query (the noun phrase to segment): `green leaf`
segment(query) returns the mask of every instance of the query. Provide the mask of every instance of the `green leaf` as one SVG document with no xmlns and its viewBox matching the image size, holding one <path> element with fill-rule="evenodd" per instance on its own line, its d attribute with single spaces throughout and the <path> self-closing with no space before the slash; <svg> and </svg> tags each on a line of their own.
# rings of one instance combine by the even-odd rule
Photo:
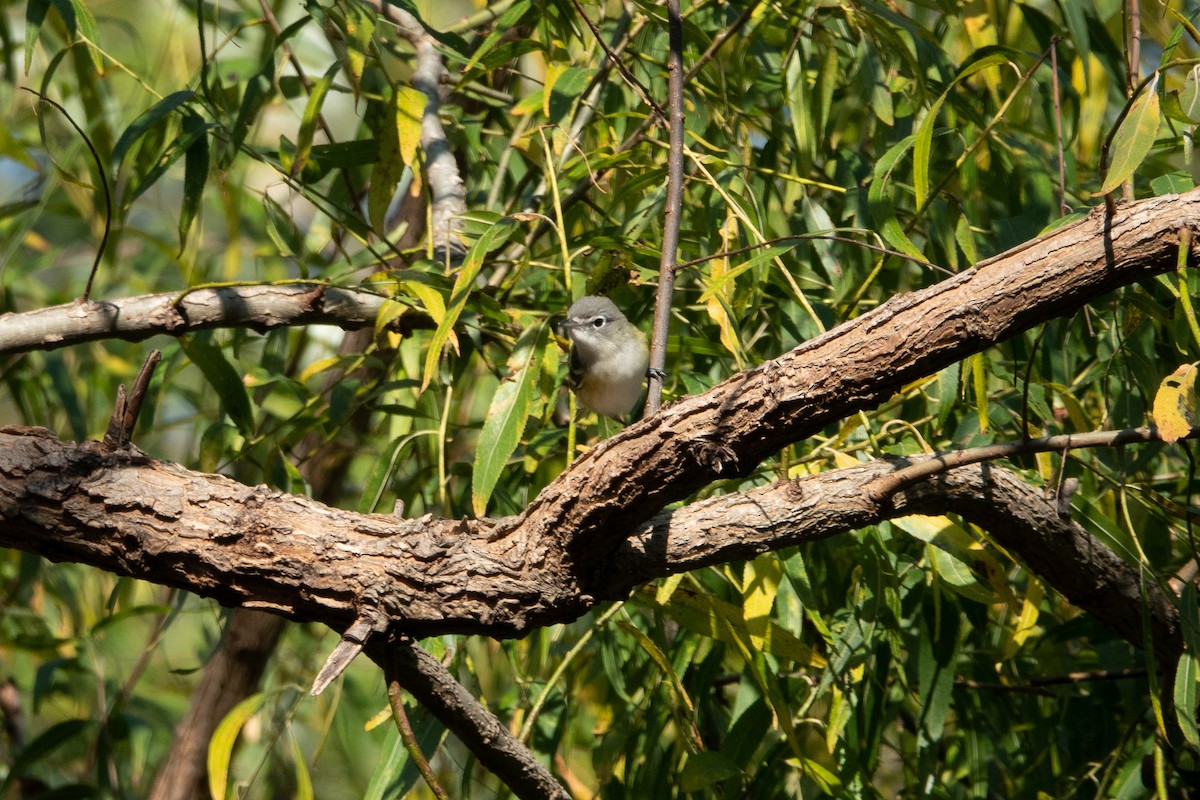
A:
<svg viewBox="0 0 1200 800">
<path fill-rule="evenodd" d="M 1133 103 L 1113 138 L 1110 150 L 1113 156 L 1104 184 L 1095 195 L 1104 195 L 1113 191 L 1133 175 L 1134 171 L 1140 166 L 1154 144 L 1161 119 L 1160 103 L 1157 91 L 1158 79 L 1157 75 Z"/>
<path fill-rule="evenodd" d="M 266 698 L 265 693 L 259 692 L 238 703 L 223 719 L 214 732 L 209 743 L 207 758 L 207 768 L 210 796 L 214 798 L 226 798 L 229 794 L 229 771 L 234 745 L 240 732 L 245 725 L 262 707 Z"/>
<path fill-rule="evenodd" d="M 94 723 L 84 719 L 69 719 L 52 726 L 40 734 L 20 751 L 8 770 L 6 778 L 0 786 L 0 797 L 13 796 L 10 790 L 21 778 L 28 775 L 35 764 L 65 745 L 70 744 L 72 750 L 79 752 L 87 748 L 88 736 L 93 735 Z"/>
<path fill-rule="evenodd" d="M 1158 176 L 1150 181 L 1151 188 L 1155 196 L 1159 196 L 1167 194 L 1183 194 L 1195 188 L 1195 183 L 1190 173 L 1181 170 Z"/>
<path fill-rule="evenodd" d="M 183 121 L 183 134 L 181 140 L 190 142 L 184 151 L 184 169 L 183 192 L 178 229 L 181 252 L 184 248 L 187 236 L 198 213 L 209 173 L 210 155 L 207 131 L 209 126 L 196 114 L 185 114 Z"/>
<path fill-rule="evenodd" d="M 319 122 L 324 100 L 340 67 L 336 60 L 313 85 L 302 116 L 300 127 L 298 131 L 293 162 L 289 173 L 294 176 L 302 173 L 311 156 L 316 129 Z"/>
<path fill-rule="evenodd" d="M 77 22 L 74 5 L 68 0 L 29 0 L 26 6 L 25 23 L 25 56 L 24 71 L 28 75 L 38 39 L 48 11 L 51 6 L 57 9 L 70 38 L 74 39 L 77 29 Z"/>
<path fill-rule="evenodd" d="M 718 752 L 710 751 L 703 751 L 689 756 L 680 776 L 679 790 L 685 793 L 701 792 L 712 787 L 724 780 L 742 774 L 742 770 L 729 759 Z"/>
<path fill-rule="evenodd" d="M 1177 666 L 1173 695 L 1176 718 L 1184 738 L 1194 747 L 1200 747 L 1200 728 L 1197 723 L 1197 713 L 1200 708 L 1200 603 L 1195 582 L 1187 582 L 1181 594 L 1179 604 L 1179 614 L 1185 651 Z"/>
<path fill-rule="evenodd" d="M 314 793 L 311 775 L 308 766 L 308 761 L 295 734 L 289 736 L 291 742 L 295 784 L 292 795 L 297 800 L 313 800 Z"/>
<path fill-rule="evenodd" d="M 530 10 L 532 3 L 528 0 L 519 0 L 502 13 L 500 17 L 490 26 L 491 32 L 475 50 L 470 59 L 462 69 L 463 74 L 469 73 L 492 49 L 510 36 L 510 32 L 513 27 L 518 25 L 526 13 Z"/>
<path fill-rule="evenodd" d="M 811 105 L 803 61 L 804 57 L 801 49 L 798 45 L 787 64 L 785 75 L 787 94 L 787 103 L 798 155 L 808 160 L 814 156 L 816 148 L 816 135 L 813 118 L 815 110 Z"/>
<path fill-rule="evenodd" d="M 1006 50 L 989 46 L 980 50 L 959 71 L 946 89 L 933 104 L 925 115 L 915 135 L 914 146 L 914 182 L 915 205 L 918 210 L 924 208 L 928 198 L 930 165 L 933 133 L 939 111 L 944 102 L 957 85 L 962 81 L 984 69 L 1011 63 Z"/>
<path fill-rule="evenodd" d="M 922 726 L 931 741 L 936 741 L 940 739 L 944 731 L 956 674 L 955 661 L 958 650 L 958 639 L 961 617 L 956 607 L 943 601 L 936 592 L 927 595 L 922 619 L 925 629 L 918 638 L 917 654 L 918 680 L 922 703 Z"/>
<path fill-rule="evenodd" d="M 490 497 L 509 458 L 515 450 L 525 427 L 540 372 L 541 357 L 546 343 L 547 324 L 543 323 L 535 328 L 526 331 L 518 342 L 512 360 L 519 362 L 515 376 L 502 382 L 493 396 L 477 445 L 472 480 L 472 503 L 475 514 L 481 517 L 485 515 Z"/>
<path fill-rule="evenodd" d="M 243 144 L 251 126 L 255 123 L 260 112 L 274 94 L 274 90 L 277 66 L 272 52 L 267 58 L 260 71 L 248 79 L 236 119 L 230 133 L 230 154 L 236 153 Z"/>
<path fill-rule="evenodd" d="M 208 333 L 180 338 L 181 346 L 188 357 L 202 372 L 219 397 L 227 413 L 242 435 L 249 436 L 253 433 L 254 424 L 251 402 L 245 386 L 241 378 Z"/>
<path fill-rule="evenodd" d="M 1200 123 L 1200 65 L 1192 67 L 1185 79 L 1183 86 L 1179 92 L 1179 109 L 1181 113 L 1194 123 Z"/>
<path fill-rule="evenodd" d="M 1193 747 L 1200 747 L 1200 729 L 1197 725 L 1196 717 L 1200 699 L 1200 653 L 1190 651 L 1180 658 L 1176 671 L 1173 696 L 1177 722 L 1184 737 Z"/>
<path fill-rule="evenodd" d="M 112 151 L 111 162 L 115 168 L 119 168 L 129 148 L 153 126 L 173 111 L 191 100 L 195 93 L 190 90 L 183 90 L 171 94 L 161 100 L 137 117 L 120 136 Z"/>
<path fill-rule="evenodd" d="M 898 220 L 891 195 L 890 184 L 891 170 L 913 145 L 915 137 L 911 135 L 904 138 L 885 153 L 876 164 L 868 192 L 868 204 L 871 212 L 871 216 L 885 240 L 894 248 L 924 262 L 928 260 L 904 232 Z"/>
<path fill-rule="evenodd" d="M 98 44 L 96 21 L 89 7 L 80 0 L 70 0 L 78 28 L 78 33 L 88 44 L 87 50 L 98 74 L 104 75 L 104 62 Z"/>
<path fill-rule="evenodd" d="M 514 218 L 505 216 L 487 228 L 470 249 L 457 275 L 444 318 L 435 331 L 426 354 L 420 390 L 424 391 L 432 380 L 441 359 L 442 349 L 448 342 L 457 350 L 457 340 L 452 340 L 453 330 L 475 286 L 475 280 L 489 252 L 504 242 L 518 226 Z"/>
</svg>

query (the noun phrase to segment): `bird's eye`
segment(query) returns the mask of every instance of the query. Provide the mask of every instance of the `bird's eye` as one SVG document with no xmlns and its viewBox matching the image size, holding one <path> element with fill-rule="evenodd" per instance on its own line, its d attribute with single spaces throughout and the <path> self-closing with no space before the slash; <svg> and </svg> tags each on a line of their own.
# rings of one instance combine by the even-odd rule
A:
<svg viewBox="0 0 1200 800">
<path fill-rule="evenodd" d="M 606 321 L 604 317 L 598 317 L 593 320 L 592 324 L 596 329 L 600 329 L 604 326 Z"/>
</svg>

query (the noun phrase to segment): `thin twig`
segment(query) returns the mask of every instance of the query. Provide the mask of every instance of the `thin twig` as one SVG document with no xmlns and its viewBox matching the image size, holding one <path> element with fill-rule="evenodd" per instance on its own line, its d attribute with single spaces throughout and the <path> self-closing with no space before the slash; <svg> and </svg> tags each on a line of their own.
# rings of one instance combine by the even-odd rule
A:
<svg viewBox="0 0 1200 800">
<path fill-rule="evenodd" d="M 618 55 L 609 47 L 596 23 L 589 17 L 579 0 L 571 0 L 578 15 L 589 29 L 623 79 L 640 95 L 642 99 L 650 108 L 655 118 L 661 123 L 666 119 L 667 115 L 656 101 L 650 91 L 632 72 L 620 59 Z"/>
<path fill-rule="evenodd" d="M 114 410 L 104 437 L 104 444 L 109 447 L 121 447 L 129 444 L 133 430 L 136 425 L 142 404 L 148 389 L 150 380 L 161 358 L 161 351 L 155 349 L 149 353 L 128 395 L 123 384 L 119 385 Z"/>
<path fill-rule="evenodd" d="M 1061 39 L 1057 36 L 1052 36 L 1050 44 L 1054 117 L 1056 134 L 1060 203 L 1060 216 L 1066 216 L 1068 212 L 1066 201 L 1066 190 L 1064 140 L 1062 122 L 1062 115 L 1057 55 L 1057 44 Z"/>
<path fill-rule="evenodd" d="M 1140 70 L 1140 46 L 1141 40 L 1140 17 L 1140 0 L 1128 0 L 1128 47 L 1127 100 L 1132 102 Z M 1132 174 L 1122 185 L 1123 198 L 1127 201 L 1134 199 L 1134 188 Z"/>
<path fill-rule="evenodd" d="M 1020 684 L 1009 684 L 982 682 L 959 678 L 955 680 L 955 685 L 964 688 L 981 691 L 990 691 L 1012 693 L 1023 693 L 1050 696 L 1054 694 L 1043 687 L 1063 685 L 1070 685 L 1088 682 L 1122 680 L 1146 677 L 1147 673 L 1146 668 L 1129 668 L 1118 670 L 1098 670 L 1070 672 L 1064 675 L 1033 677 Z"/>
<path fill-rule="evenodd" d="M 421 750 L 404 708 L 401 685 L 393 680 L 388 683 L 389 704 L 402 742 L 418 770 L 433 793 L 440 800 L 449 800 L 449 795 L 440 784 L 427 759 Z"/>
<path fill-rule="evenodd" d="M 1035 453 L 1087 448 L 1121 446 L 1129 444 L 1162 441 L 1155 428 L 1141 427 L 1114 431 L 1100 431 L 1077 434 L 1068 434 L 1021 440 L 941 453 L 925 457 L 915 456 L 916 463 L 897 470 L 873 482 L 868 488 L 869 493 L 879 499 L 888 497 L 936 474 L 970 464 Z M 1184 439 L 1200 436 L 1200 428 L 1194 428 Z"/>
<path fill-rule="evenodd" d="M 39 91 L 25 87 L 19 87 L 34 95 L 42 101 L 51 105 L 62 114 L 81 137 L 91 154 L 99 175 L 99 181 L 103 190 L 105 205 L 105 222 L 102 235 L 80 302 L 85 303 L 89 301 L 95 277 L 107 246 L 112 222 L 112 201 L 108 179 L 98 152 L 88 136 L 74 120 L 64 107 Z"/>
<path fill-rule="evenodd" d="M 679 0 L 667 0 L 669 47 L 667 66 L 670 117 L 669 126 L 668 175 L 664 214 L 664 228 L 651 348 L 648 390 L 644 413 L 645 418 L 652 415 L 660 409 L 662 388 L 665 375 L 666 350 L 674 287 L 681 215 L 684 147 L 683 71 L 682 54 L 683 47 L 682 22 Z"/>
</svg>

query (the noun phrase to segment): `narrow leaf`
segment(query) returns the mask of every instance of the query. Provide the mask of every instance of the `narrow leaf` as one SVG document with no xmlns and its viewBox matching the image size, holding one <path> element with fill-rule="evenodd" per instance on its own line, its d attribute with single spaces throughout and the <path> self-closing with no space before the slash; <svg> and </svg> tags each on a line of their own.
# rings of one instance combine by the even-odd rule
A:
<svg viewBox="0 0 1200 800">
<path fill-rule="evenodd" d="M 486 514 L 488 502 L 506 463 L 516 448 L 525 427 L 540 371 L 541 353 L 545 346 L 547 325 L 543 324 L 532 330 L 532 335 L 523 336 L 524 345 L 519 341 L 513 358 L 520 358 L 520 366 L 514 377 L 501 383 L 493 397 L 478 441 L 472 479 L 472 503 L 475 514 L 480 517 Z"/>
<path fill-rule="evenodd" d="M 249 719 L 260 710 L 265 701 L 265 694 L 257 693 L 237 704 L 224 718 L 215 730 L 209 743 L 207 762 L 210 796 L 214 798 L 223 798 L 228 796 L 229 780 L 229 769 L 232 758 L 233 748 L 239 733 Z"/>
<path fill-rule="evenodd" d="M 441 358 L 442 349 L 451 339 L 453 331 L 474 287 L 476 278 L 488 253 L 505 241 L 518 226 L 513 217 L 503 217 L 488 228 L 471 248 L 461 267 L 451 292 L 450 301 L 443 319 L 432 337 L 426 356 L 422 378 L 421 391 L 425 390 L 431 382 Z M 458 347 L 455 339 L 453 346 Z"/>
<path fill-rule="evenodd" d="M 300 174 L 311 156 L 316 129 L 321 113 L 324 101 L 335 77 L 341 66 L 335 61 L 313 85 L 303 113 L 295 147 L 294 159 L 289 173 L 294 176 Z"/>
<path fill-rule="evenodd" d="M 1157 91 L 1158 80 L 1157 75 L 1135 101 L 1113 138 L 1110 150 L 1113 156 L 1104 184 L 1096 194 L 1103 195 L 1112 192 L 1133 175 L 1153 146 L 1160 122 L 1160 103 Z"/>
<path fill-rule="evenodd" d="M 226 412 L 243 435 L 250 435 L 253 431 L 253 417 L 250 399 L 242 380 L 219 347 L 214 344 L 209 336 L 203 335 L 180 338 L 181 345 L 188 357 L 202 372 L 221 400 Z"/>
<path fill-rule="evenodd" d="M 190 100 L 195 93 L 190 90 L 183 90 L 171 94 L 156 103 L 136 118 L 121 135 L 113 149 L 111 162 L 114 167 L 119 167 L 130 147 L 148 131 L 153 125 Z"/>
<path fill-rule="evenodd" d="M 185 114 L 183 122 L 184 139 L 192 139 L 185 149 L 183 192 L 178 229 L 181 252 L 193 222 L 198 214 L 209 172 L 210 154 L 206 123 L 196 114 Z"/>
<path fill-rule="evenodd" d="M 914 257 L 923 262 L 927 260 L 922 253 L 904 232 L 898 220 L 891 195 L 891 170 L 913 145 L 915 137 L 910 135 L 903 139 L 887 151 L 877 162 L 868 192 L 868 204 L 872 218 L 884 238 L 892 247 Z"/>
</svg>

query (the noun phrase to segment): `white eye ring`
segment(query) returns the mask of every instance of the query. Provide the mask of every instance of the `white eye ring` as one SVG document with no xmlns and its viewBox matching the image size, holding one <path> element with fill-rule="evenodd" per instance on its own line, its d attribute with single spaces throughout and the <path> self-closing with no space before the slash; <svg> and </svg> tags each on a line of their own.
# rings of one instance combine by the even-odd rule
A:
<svg viewBox="0 0 1200 800">
<path fill-rule="evenodd" d="M 603 327 L 606 321 L 604 317 L 596 317 L 592 323 L 593 327 L 598 329 Z"/>
</svg>

